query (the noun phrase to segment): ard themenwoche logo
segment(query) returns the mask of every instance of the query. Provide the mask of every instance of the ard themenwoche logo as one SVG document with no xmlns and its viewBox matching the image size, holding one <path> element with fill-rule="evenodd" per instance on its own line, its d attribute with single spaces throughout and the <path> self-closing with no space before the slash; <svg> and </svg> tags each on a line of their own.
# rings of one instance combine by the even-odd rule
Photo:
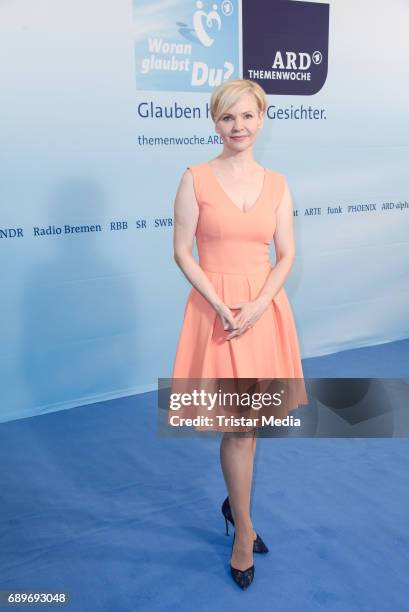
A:
<svg viewBox="0 0 409 612">
<path fill-rule="evenodd" d="M 220 2 L 210 2 L 203 0 L 176 0 L 168 5 L 159 1 L 145 0 L 134 0 L 133 5 L 135 40 L 136 84 L 138 90 L 199 91 L 208 92 L 224 80 L 238 77 L 239 42 L 238 37 L 238 0 L 224 0 Z"/>
<path fill-rule="evenodd" d="M 326 80 L 328 68 L 329 4 L 283 0 L 242 0 L 243 64 L 243 77 L 258 81 L 268 94 L 295 95 L 313 95 L 322 88 Z"/>
</svg>

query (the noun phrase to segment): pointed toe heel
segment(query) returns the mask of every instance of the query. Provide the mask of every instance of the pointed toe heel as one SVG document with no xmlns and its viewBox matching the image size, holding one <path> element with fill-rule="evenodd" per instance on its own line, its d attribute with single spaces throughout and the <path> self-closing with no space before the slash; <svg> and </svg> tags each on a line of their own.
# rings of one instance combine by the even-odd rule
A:
<svg viewBox="0 0 409 612">
<path fill-rule="evenodd" d="M 254 578 L 255 568 L 254 564 L 245 570 L 240 570 L 232 566 L 230 561 L 230 567 L 231 575 L 236 584 L 243 590 L 247 589 L 252 583 Z M 232 545 L 232 552 L 234 547 L 235 537 L 235 533 L 234 535 Z"/>
<path fill-rule="evenodd" d="M 228 523 L 230 522 L 232 526 L 234 526 L 234 522 L 228 497 L 227 496 L 222 505 L 221 510 L 225 520 L 226 531 L 226 535 L 229 535 L 229 528 Z M 263 554 L 264 554 L 270 551 L 258 533 L 253 545 L 253 552 Z"/>
<path fill-rule="evenodd" d="M 261 537 L 257 534 L 257 536 L 253 544 L 253 552 L 257 553 L 264 554 L 268 553 L 269 551 L 268 547 L 265 544 Z"/>
<path fill-rule="evenodd" d="M 231 575 L 233 579 L 240 588 L 244 590 L 250 586 L 253 581 L 254 577 L 254 565 L 245 570 L 239 570 L 235 568 L 230 564 Z"/>
</svg>

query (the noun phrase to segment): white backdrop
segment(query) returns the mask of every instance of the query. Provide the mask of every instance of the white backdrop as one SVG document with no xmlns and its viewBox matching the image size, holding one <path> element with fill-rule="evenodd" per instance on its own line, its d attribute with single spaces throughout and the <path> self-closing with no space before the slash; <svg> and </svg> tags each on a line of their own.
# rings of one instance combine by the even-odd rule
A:
<svg viewBox="0 0 409 612">
<path fill-rule="evenodd" d="M 144 35 L 144 23 L 135 23 L 131 0 L 100 1 L 12 0 L 0 3 L 1 79 L 0 247 L 2 266 L 0 367 L 2 396 L 1 420 L 23 417 L 156 388 L 156 378 L 170 375 L 189 285 L 172 258 L 172 230 L 173 200 L 181 174 L 188 164 L 211 159 L 221 151 L 221 145 L 175 144 L 143 145 L 139 137 L 208 136 L 214 134 L 213 124 L 205 115 L 210 93 L 174 91 L 143 91 L 136 87 L 134 41 Z M 303 105 L 323 109 L 325 120 L 311 121 L 267 119 L 254 153 L 258 162 L 287 175 L 298 216 L 295 220 L 297 258 L 286 288 L 295 316 L 303 358 L 405 338 L 409 336 L 408 230 L 409 226 L 408 131 L 409 87 L 407 77 L 409 3 L 401 1 L 337 0 L 330 3 L 329 65 L 327 82 L 319 93 L 310 97 L 269 96 L 269 104 L 287 108 Z M 137 110 L 142 100 L 162 108 L 173 103 L 202 110 L 200 119 L 142 119 Z M 348 206 L 376 204 L 376 210 L 348 213 Z M 37 230 L 63 227 L 61 235 L 34 235 Z M 327 206 L 344 208 L 341 215 L 327 215 Z M 65 225 L 89 229 L 65 234 Z M 307 210 L 319 208 L 322 214 L 306 215 Z M 382 210 L 382 204 L 393 202 L 395 207 Z M 162 2 L 150 6 L 160 13 Z"/>
</svg>

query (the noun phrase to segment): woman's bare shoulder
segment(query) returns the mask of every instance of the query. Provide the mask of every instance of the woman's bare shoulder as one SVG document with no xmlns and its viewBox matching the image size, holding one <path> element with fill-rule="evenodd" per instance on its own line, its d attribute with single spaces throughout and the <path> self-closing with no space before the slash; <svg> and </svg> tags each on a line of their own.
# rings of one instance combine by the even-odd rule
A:
<svg viewBox="0 0 409 612">
<path fill-rule="evenodd" d="M 271 176 L 279 181 L 286 179 L 286 176 L 282 173 L 278 171 L 271 168 L 265 167 L 266 170 Z"/>
</svg>

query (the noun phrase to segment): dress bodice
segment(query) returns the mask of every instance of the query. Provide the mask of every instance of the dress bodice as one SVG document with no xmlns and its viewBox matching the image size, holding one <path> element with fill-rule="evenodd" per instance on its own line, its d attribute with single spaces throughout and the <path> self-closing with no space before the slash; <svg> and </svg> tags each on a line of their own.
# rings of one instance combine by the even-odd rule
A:
<svg viewBox="0 0 409 612">
<path fill-rule="evenodd" d="M 199 264 L 206 271 L 223 273 L 258 274 L 270 267 L 269 249 L 276 227 L 276 212 L 287 187 L 286 176 L 266 168 L 262 189 L 257 199 L 251 208 L 246 211 L 241 211 L 223 189 L 209 164 L 205 162 L 188 166 L 193 175 L 195 193 L 199 209 L 199 216 L 196 232 L 196 236 Z"/>
</svg>

